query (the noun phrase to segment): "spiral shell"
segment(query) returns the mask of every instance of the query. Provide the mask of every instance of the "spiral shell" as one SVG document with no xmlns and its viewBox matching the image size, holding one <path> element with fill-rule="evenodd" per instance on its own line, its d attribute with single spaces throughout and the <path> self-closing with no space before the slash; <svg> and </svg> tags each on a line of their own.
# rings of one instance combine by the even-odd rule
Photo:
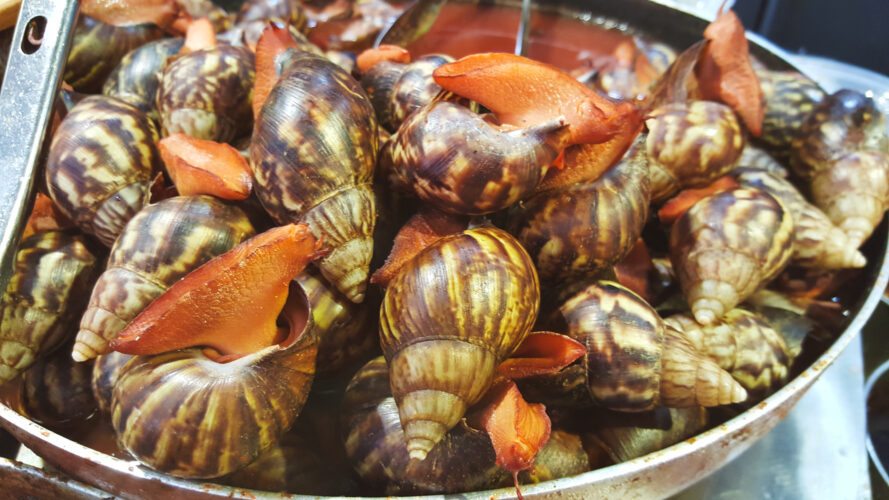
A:
<svg viewBox="0 0 889 500">
<path fill-rule="evenodd" d="M 650 186 L 648 165 L 644 153 L 635 148 L 619 163 L 593 183 L 579 184 L 566 189 L 543 192 L 525 201 L 510 217 L 509 231 L 516 236 L 535 261 L 542 282 L 546 285 L 556 285 L 589 278 L 623 259 L 632 250 L 648 218 Z"/>
<path fill-rule="evenodd" d="M 95 285 L 87 309 L 82 318 L 73 353 L 75 359 L 84 360 L 108 352 L 107 342 L 114 337 L 146 306 L 189 272 L 212 258 L 229 250 L 253 234 L 253 227 L 242 210 L 210 196 L 190 196 L 169 198 L 147 207 L 131 220 L 112 249 L 106 269 Z"/>
<path fill-rule="evenodd" d="M 126 26 L 116 26 L 99 21 L 89 16 L 81 14 L 77 25 L 65 68 L 63 79 L 77 91 L 85 93 L 95 93 L 101 90 L 105 79 L 120 62 L 128 52 L 146 43 L 159 39 L 163 36 L 163 31 L 156 25 L 149 23 Z"/>
<path fill-rule="evenodd" d="M 125 365 L 134 356 L 113 351 L 106 354 L 97 356 L 92 366 L 91 381 L 91 386 L 93 395 L 98 407 L 99 411 L 107 416 L 110 416 L 111 410 L 111 401 L 113 389 Z"/>
<path fill-rule="evenodd" d="M 28 417 L 43 425 L 55 427 L 67 426 L 83 422 L 96 413 L 97 404 L 91 391 L 90 382 L 92 367 L 91 363 L 77 363 L 72 360 L 67 349 L 62 348 L 46 358 L 40 360 L 23 373 L 22 396 L 22 407 Z"/>
<path fill-rule="evenodd" d="M 236 23 L 240 23 L 257 20 L 265 22 L 272 19 L 279 19 L 284 20 L 287 24 L 302 32 L 306 27 L 308 19 L 299 0 L 248 0 L 242 4 L 236 19 Z"/>
<path fill-rule="evenodd" d="M 651 202 L 663 201 L 682 189 L 705 186 L 726 173 L 736 164 L 741 155 L 745 142 L 743 132 L 736 116 L 729 106 L 707 101 L 690 101 L 686 103 L 667 104 L 653 110 L 646 121 L 648 132 L 646 140 L 646 150 L 649 161 L 651 180 Z"/>
<path fill-rule="evenodd" d="M 250 148 L 250 161 L 256 182 L 255 191 L 266 210 L 280 223 L 307 222 L 317 238 L 323 238 L 326 254 L 317 264 L 326 278 L 352 301 L 361 302 L 364 298 L 373 246 L 372 237 L 376 215 L 375 201 L 371 185 L 378 150 L 376 121 L 369 101 L 358 83 L 340 68 L 325 58 L 301 51 L 290 51 L 280 79 L 270 93 L 257 120 Z"/>
<path fill-rule="evenodd" d="M 229 142 L 249 133 L 253 122 L 252 99 L 255 72 L 253 54 L 245 47 L 238 47 L 223 43 L 211 48 L 196 50 L 177 58 L 166 67 L 161 78 L 157 95 L 157 105 L 161 119 L 162 136 L 167 136 L 176 133 L 182 133 L 196 138 L 221 142 Z"/>
<path fill-rule="evenodd" d="M 81 314 L 85 305 L 84 297 L 98 274 L 97 259 L 85 245 L 83 237 L 57 231 L 38 232 L 22 241 L 17 252 L 14 270 L 0 304 L 0 384 L 12 379 L 38 359 L 54 350 L 73 336 L 71 325 Z"/>
<path fill-rule="evenodd" d="M 112 422 L 121 445 L 142 462 L 157 470 L 177 476 L 197 478 L 218 477 L 243 468 L 280 439 L 292 424 L 306 400 L 314 374 L 317 340 L 307 302 L 299 286 L 291 286 L 291 294 L 302 294 L 304 325 L 291 324 L 292 335 L 284 343 L 271 346 L 228 363 L 217 363 L 205 357 L 200 348 L 192 348 L 154 356 L 137 356 L 126 365 L 113 390 L 112 405 Z"/>
<path fill-rule="evenodd" d="M 46 180 L 49 194 L 59 209 L 86 233 L 95 235 L 107 246 L 111 246 L 125 225 L 149 200 L 149 187 L 154 175 L 161 167 L 161 159 L 155 144 L 158 134 L 154 124 L 138 109 L 116 98 L 105 96 L 90 96 L 79 102 L 68 114 L 57 129 L 52 141 L 46 167 Z"/>
<path fill-rule="evenodd" d="M 691 407 L 687 408 L 673 408 L 669 409 L 671 424 L 668 429 L 657 429 L 625 426 L 617 427 L 607 427 L 597 430 L 590 436 L 595 444 L 603 449 L 615 463 L 619 463 L 631 460 L 665 448 L 695 435 L 705 428 L 708 420 L 706 410 L 701 407 Z"/>
<path fill-rule="evenodd" d="M 436 102 L 417 111 L 404 122 L 387 146 L 388 160 L 399 183 L 410 186 L 421 199 L 444 211 L 460 214 L 481 215 L 501 210 L 530 195 L 542 179 L 548 166 L 564 148 L 568 137 L 568 130 L 564 119 L 551 120 L 528 128 L 502 132 L 487 123 L 479 116 L 462 106 L 446 102 Z"/>
<path fill-rule="evenodd" d="M 478 401 L 493 381 L 496 368 L 528 335 L 538 312 L 540 295 L 537 276 L 529 256 L 514 238 L 503 231 L 492 228 L 478 228 L 442 238 L 425 249 L 403 266 L 399 274 L 389 283 L 380 313 L 380 339 L 384 354 L 389 363 L 392 392 L 397 403 L 410 457 L 422 460 L 441 438 L 458 423 L 468 407 Z"/>
<path fill-rule="evenodd" d="M 403 121 L 416 110 L 430 103 L 442 90 L 432 77 L 433 71 L 438 67 L 454 60 L 448 55 L 425 55 L 409 63 L 401 63 L 384 61 L 377 64 L 361 77 L 361 84 L 369 96 L 377 115 L 380 125 L 391 132 L 395 132 Z"/>
<path fill-rule="evenodd" d="M 733 380 L 729 374 L 696 350 L 685 336 L 671 327 L 665 325 L 654 309 L 634 293 L 617 283 L 601 281 L 591 285 L 564 303 L 560 309 L 567 326 L 567 334 L 584 345 L 587 351 L 582 362 L 586 369 L 586 384 L 591 398 L 598 404 L 607 408 L 622 411 L 643 411 L 659 406 L 673 407 L 712 406 L 741 402 L 747 397 L 744 389 Z"/>
<path fill-rule="evenodd" d="M 825 94 L 816 83 L 801 73 L 793 71 L 770 71 L 766 70 L 757 72 L 764 97 L 764 114 L 761 135 L 758 142 L 781 159 L 789 157 L 791 146 L 805 119 L 824 98 Z"/>
<path fill-rule="evenodd" d="M 788 379 L 794 357 L 783 340 L 782 336 L 762 318 L 755 314 L 741 309 L 732 309 L 719 322 L 706 326 L 700 326 L 690 314 L 677 314 L 664 319 L 665 323 L 684 333 L 698 350 L 712 359 L 722 368 L 730 373 L 747 390 L 750 402 L 757 402 L 781 387 Z"/>
<path fill-rule="evenodd" d="M 151 42 L 129 52 L 107 78 L 102 90 L 103 95 L 116 97 L 129 103 L 157 122 L 160 118 L 156 105 L 156 97 L 159 84 L 159 75 L 165 67 L 169 59 L 179 52 L 184 43 L 184 38 L 168 38 Z"/>
<path fill-rule="evenodd" d="M 789 173 L 785 167 L 774 158 L 766 151 L 748 143 L 744 148 L 735 170 L 746 168 L 753 168 L 766 171 L 774 176 L 782 178 L 786 178 Z"/>
<path fill-rule="evenodd" d="M 770 194 L 751 188 L 736 188 L 709 196 L 699 201 L 674 223 L 670 237 L 670 251 L 671 261 L 685 296 L 697 321 L 705 325 L 713 322 L 746 298 L 762 284 L 774 277 L 789 260 L 792 250 L 793 220 L 788 211 Z"/>
</svg>

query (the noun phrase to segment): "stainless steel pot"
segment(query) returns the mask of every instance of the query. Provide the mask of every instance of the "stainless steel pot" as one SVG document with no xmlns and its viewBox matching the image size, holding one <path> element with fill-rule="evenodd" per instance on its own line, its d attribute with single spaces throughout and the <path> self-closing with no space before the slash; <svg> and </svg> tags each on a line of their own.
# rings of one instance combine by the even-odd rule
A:
<svg viewBox="0 0 889 500">
<path fill-rule="evenodd" d="M 786 386 L 760 404 L 719 426 L 667 449 L 628 462 L 568 478 L 522 487 L 522 493 L 529 498 L 557 497 L 564 498 L 661 498 L 677 492 L 714 471 L 745 450 L 777 424 L 858 333 L 873 311 L 889 279 L 889 261 L 887 255 L 887 222 L 886 219 L 863 249 L 870 263 L 863 281 L 855 285 L 860 291 L 850 306 L 852 313 L 843 332 L 826 352 Z M 296 495 L 264 493 L 178 479 L 152 471 L 133 461 L 120 460 L 87 448 L 54 433 L 26 419 L 7 407 L 0 405 L 0 424 L 24 444 L 46 460 L 74 478 L 125 498 L 159 498 L 169 494 L 174 498 L 294 498 Z M 611 19 L 681 49 L 699 40 L 707 21 L 682 11 L 641 0 L 563 0 L 546 3 L 547 7 L 562 15 L 588 20 Z M 750 35 L 752 53 L 774 69 L 790 69 L 779 48 L 754 35 Z M 454 495 L 449 498 L 514 498 L 514 488 Z"/>
</svg>

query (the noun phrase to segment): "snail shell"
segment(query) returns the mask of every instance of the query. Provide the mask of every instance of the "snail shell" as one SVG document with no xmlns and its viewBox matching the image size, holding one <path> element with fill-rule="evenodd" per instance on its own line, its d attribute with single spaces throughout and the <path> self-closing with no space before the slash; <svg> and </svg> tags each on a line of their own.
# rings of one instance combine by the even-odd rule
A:
<svg viewBox="0 0 889 500">
<path fill-rule="evenodd" d="M 205 356 L 200 348 L 191 348 L 154 356 L 136 356 L 126 365 L 113 390 L 112 403 L 112 422 L 121 445 L 140 461 L 157 470 L 181 477 L 204 478 L 219 477 L 245 467 L 273 444 L 289 429 L 307 399 L 314 373 L 317 341 L 308 304 L 299 286 L 291 286 L 291 295 L 301 298 L 303 309 L 290 318 L 292 335 L 281 344 L 271 346 L 228 363 L 216 363 Z"/>
<path fill-rule="evenodd" d="M 833 223 L 845 233 L 851 246 L 856 249 L 868 238 L 880 222 L 889 206 L 889 154 L 873 151 L 860 151 L 845 155 L 831 163 L 831 167 L 817 175 L 811 182 L 811 191 L 813 202 L 820 207 Z"/>
<path fill-rule="evenodd" d="M 0 303 L 0 384 L 12 379 L 38 359 L 57 348 L 73 335 L 71 325 L 81 314 L 85 305 L 84 297 L 98 273 L 97 259 L 85 245 L 83 237 L 57 231 L 38 232 L 22 241 L 17 252 L 14 271 Z"/>
<path fill-rule="evenodd" d="M 83 231 L 96 236 L 105 245 L 110 247 L 125 225 L 149 200 L 149 187 L 155 173 L 161 169 L 161 159 L 155 144 L 158 134 L 153 122 L 141 111 L 121 100 L 106 96 L 90 96 L 79 102 L 68 114 L 57 129 L 52 141 L 46 167 L 46 180 L 49 194 L 57 207 Z"/>
<path fill-rule="evenodd" d="M 576 185 L 566 189 L 543 192 L 525 201 L 510 218 L 509 229 L 519 240 L 535 261 L 542 283 L 550 285 L 562 284 L 567 281 L 579 281 L 590 277 L 622 260 L 632 250 L 648 218 L 650 186 L 648 165 L 644 153 L 637 149 L 631 150 L 627 157 L 594 182 Z"/>
<path fill-rule="evenodd" d="M 159 75 L 163 70 L 170 58 L 177 55 L 184 43 L 184 38 L 167 38 L 148 43 L 128 53 L 108 77 L 102 89 L 103 94 L 121 99 L 134 106 L 157 122 L 160 118 L 156 106 L 156 97 L 159 84 Z"/>
<path fill-rule="evenodd" d="M 84 360 L 108 352 L 107 343 L 113 338 L 152 301 L 192 270 L 216 256 L 226 252 L 254 233 L 252 225 L 242 210 L 210 196 L 189 196 L 169 198 L 145 208 L 130 221 L 112 249 L 106 269 L 97 281 L 82 319 L 73 353 L 75 359 Z"/>
<path fill-rule="evenodd" d="M 607 427 L 596 430 L 594 434 L 589 436 L 595 444 L 603 449 L 615 463 L 619 463 L 631 460 L 665 448 L 684 440 L 697 434 L 707 426 L 707 411 L 701 407 L 690 407 L 688 408 L 669 408 L 671 426 L 667 429 L 661 429 L 634 427 Z"/>
<path fill-rule="evenodd" d="M 765 71 L 757 71 L 764 98 L 764 115 L 759 143 L 780 158 L 786 159 L 789 155 L 793 141 L 806 118 L 824 98 L 825 94 L 815 82 L 801 73 L 794 71 Z"/>
<path fill-rule="evenodd" d="M 82 13 L 75 29 L 71 49 L 65 66 L 64 81 L 77 91 L 85 93 L 96 93 L 100 91 L 105 80 L 109 74 L 120 62 L 128 52 L 148 42 L 160 39 L 163 35 L 162 29 L 151 23 L 146 23 L 129 26 L 116 26 L 99 21 Z"/>
<path fill-rule="evenodd" d="M 684 333 L 698 350 L 712 359 L 722 368 L 730 373 L 747 390 L 750 402 L 759 401 L 779 388 L 787 381 L 794 357 L 783 340 L 782 336 L 762 318 L 755 314 L 741 309 L 732 309 L 717 323 L 705 326 L 699 325 L 690 314 L 677 314 L 664 319 L 665 323 Z"/>
<path fill-rule="evenodd" d="M 370 320 L 371 308 L 365 303 L 353 303 L 328 283 L 316 268 L 309 267 L 295 278 L 307 296 L 312 309 L 314 323 L 320 337 L 317 361 L 317 376 L 333 374 L 354 363 L 367 359 L 378 345 L 375 326 Z"/>
<path fill-rule="evenodd" d="M 400 273 L 389 283 L 380 313 L 380 339 L 384 354 L 389 363 L 392 393 L 397 403 L 410 457 L 422 460 L 427 454 L 463 416 L 467 408 L 479 400 L 492 383 L 497 367 L 529 334 L 538 312 L 540 295 L 537 275 L 530 258 L 518 242 L 506 232 L 493 228 L 478 228 L 442 238 L 422 251 L 402 267 Z"/>
<path fill-rule="evenodd" d="M 735 170 L 746 168 L 752 168 L 766 171 L 776 177 L 785 178 L 789 175 L 787 169 L 766 151 L 748 143 L 744 148 Z"/>
<path fill-rule="evenodd" d="M 762 191 L 750 188 L 736 188 L 711 195 L 697 202 L 674 223 L 670 237 L 670 254 L 673 267 L 685 296 L 697 321 L 705 325 L 713 322 L 746 298 L 762 284 L 774 277 L 789 260 L 792 250 L 793 221 L 789 212 L 772 196 Z"/>
<path fill-rule="evenodd" d="M 241 5 L 236 19 L 236 23 L 241 23 L 249 21 L 261 21 L 268 25 L 268 21 L 275 18 L 282 20 L 299 31 L 305 31 L 308 19 L 299 0 L 248 0 Z"/>
<path fill-rule="evenodd" d="M 161 118 L 162 135 L 166 136 L 179 132 L 196 138 L 220 142 L 229 142 L 249 133 L 253 122 L 252 97 L 254 82 L 254 55 L 245 47 L 238 47 L 223 43 L 214 47 L 190 52 L 170 62 L 163 73 L 157 95 L 157 105 Z"/>
<path fill-rule="evenodd" d="M 591 285 L 564 303 L 560 309 L 566 323 L 568 335 L 583 344 L 587 351 L 582 362 L 586 369 L 586 382 L 590 397 L 598 404 L 610 409 L 624 411 L 643 411 L 659 406 L 671 407 L 714 406 L 740 402 L 746 398 L 745 390 L 714 362 L 698 352 L 683 334 L 664 324 L 654 309 L 636 294 L 616 283 L 601 281 Z"/>
<path fill-rule="evenodd" d="M 61 348 L 47 358 L 39 360 L 23 374 L 22 405 L 28 417 L 44 425 L 56 427 L 67 426 L 83 422 L 96 413 L 97 404 L 91 391 L 90 383 L 92 363 L 77 363 L 72 360 L 67 349 Z"/>
<path fill-rule="evenodd" d="M 841 229 L 835 226 L 825 214 L 815 206 L 809 203 L 790 182 L 764 171 L 744 170 L 734 174 L 741 185 L 758 189 L 768 193 L 777 199 L 790 212 L 794 225 L 792 233 L 792 249 L 791 262 L 796 265 L 824 269 L 839 269 L 853 267 L 863 267 L 866 263 L 866 258 L 857 249 L 857 245 L 851 241 Z M 889 196 L 889 184 L 884 176 L 884 191 Z"/>
<path fill-rule="evenodd" d="M 91 382 L 92 392 L 100 412 L 107 416 L 110 416 L 111 408 L 111 401 L 113 389 L 116 384 L 122 370 L 126 364 L 134 356 L 113 351 L 106 354 L 97 356 L 92 366 Z"/>
<path fill-rule="evenodd" d="M 421 199 L 444 211 L 460 214 L 480 215 L 495 212 L 507 207 L 531 194 L 545 174 L 547 167 L 564 148 L 568 133 L 564 119 L 551 120 L 532 127 L 502 132 L 465 107 L 447 102 L 436 102 L 415 112 L 401 126 L 387 148 L 392 170 L 400 184 L 410 186 Z"/>
<path fill-rule="evenodd" d="M 343 70 L 325 58 L 301 51 L 288 51 L 282 77 L 272 90 L 257 119 L 250 148 L 250 161 L 256 182 L 254 190 L 266 210 L 281 223 L 298 221 L 308 223 L 317 239 L 323 237 L 326 254 L 317 264 L 326 278 L 352 301 L 361 302 L 364 298 L 373 246 L 372 237 L 376 215 L 375 201 L 371 186 L 378 150 L 376 121 L 371 104 L 357 82 Z"/>
<path fill-rule="evenodd" d="M 663 201 L 682 189 L 705 186 L 730 171 L 740 158 L 745 142 L 741 126 L 731 107 L 708 101 L 690 101 L 685 103 L 672 103 L 653 109 L 645 123 L 648 129 L 646 149 L 650 167 L 652 203 Z"/>
<path fill-rule="evenodd" d="M 448 55 L 425 55 L 407 64 L 388 61 L 383 61 L 377 64 L 361 77 L 361 84 L 369 96 L 377 115 L 380 125 L 389 131 L 395 132 L 403 121 L 416 110 L 430 103 L 442 90 L 432 77 L 433 71 L 438 67 L 454 60 Z"/>
</svg>

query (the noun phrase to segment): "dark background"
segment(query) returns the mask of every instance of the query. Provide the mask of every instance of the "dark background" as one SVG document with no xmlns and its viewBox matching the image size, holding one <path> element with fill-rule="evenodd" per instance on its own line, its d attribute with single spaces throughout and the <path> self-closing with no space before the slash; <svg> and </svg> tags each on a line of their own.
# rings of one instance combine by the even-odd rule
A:
<svg viewBox="0 0 889 500">
<path fill-rule="evenodd" d="M 758 33 L 791 52 L 825 56 L 870 69 L 889 76 L 889 0 L 736 0 L 733 10 L 739 15 L 747 29 Z"/>
</svg>

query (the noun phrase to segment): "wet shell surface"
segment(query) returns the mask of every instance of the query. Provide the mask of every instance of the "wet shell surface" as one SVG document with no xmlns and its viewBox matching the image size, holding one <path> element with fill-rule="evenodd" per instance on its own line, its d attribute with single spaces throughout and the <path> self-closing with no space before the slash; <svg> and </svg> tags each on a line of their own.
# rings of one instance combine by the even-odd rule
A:
<svg viewBox="0 0 889 500">
<path fill-rule="evenodd" d="M 282 77 L 272 90 L 257 119 L 250 148 L 250 163 L 256 180 L 255 191 L 266 210 L 280 223 L 304 222 L 309 224 L 316 238 L 323 238 L 325 255 L 317 264 L 326 278 L 355 303 L 364 299 L 373 247 L 372 237 L 376 216 L 375 200 L 371 186 L 378 149 L 377 124 L 371 104 L 358 83 L 342 69 L 323 57 L 300 51 L 291 51 L 283 66 Z"/>
<path fill-rule="evenodd" d="M 384 354 L 389 364 L 392 393 L 397 403 L 410 457 L 422 460 L 427 454 L 463 416 L 467 408 L 479 400 L 492 383 L 497 366 L 528 336 L 538 311 L 540 295 L 537 276 L 530 258 L 515 239 L 503 231 L 492 228 L 478 228 L 442 238 L 422 251 L 402 267 L 400 273 L 389 283 L 380 313 L 380 339 Z"/>
<path fill-rule="evenodd" d="M 38 232 L 23 240 L 16 255 L 15 267 L 0 304 L 0 384 L 12 379 L 40 358 L 48 354 L 74 336 L 72 325 L 83 311 L 85 304 L 84 298 L 92 286 L 99 269 L 97 259 L 86 246 L 83 237 L 59 231 Z"/>
<path fill-rule="evenodd" d="M 704 325 L 712 323 L 780 272 L 791 256 L 792 248 L 793 219 L 789 212 L 772 196 L 762 191 L 751 188 L 738 188 L 711 195 L 697 202 L 674 223 L 670 237 L 670 254 L 672 263 L 684 294 L 697 321 Z"/>
<path fill-rule="evenodd" d="M 431 102 L 442 90 L 432 77 L 433 72 L 437 67 L 454 60 L 448 55 L 425 55 L 407 64 L 387 61 L 380 62 L 361 77 L 361 84 L 369 96 L 377 115 L 380 125 L 391 132 L 395 132 L 403 121 L 415 111 Z"/>
<path fill-rule="evenodd" d="M 159 77 L 166 65 L 168 60 L 179 52 L 184 43 L 184 38 L 167 38 L 148 43 L 128 53 L 111 73 L 105 83 L 102 90 L 103 94 L 119 98 L 135 106 L 154 120 L 159 121 L 159 116 L 156 106 L 156 97 L 159 84 Z"/>
<path fill-rule="evenodd" d="M 97 404 L 99 410 L 106 415 L 110 417 L 112 392 L 125 364 L 134 356 L 113 351 L 106 354 L 97 356 L 92 366 L 91 381 L 92 392 Z"/>
<path fill-rule="evenodd" d="M 107 342 L 114 337 L 146 306 L 189 272 L 212 258 L 229 250 L 253 234 L 254 230 L 247 217 L 241 209 L 209 196 L 171 197 L 146 208 L 131 220 L 112 249 L 107 266 L 94 287 L 87 309 L 81 320 L 73 355 L 77 360 L 85 360 L 108 352 Z"/>
<path fill-rule="evenodd" d="M 28 417 L 44 425 L 53 427 L 68 426 L 84 422 L 97 412 L 97 404 L 92 394 L 90 382 L 92 363 L 77 363 L 72 360 L 67 349 L 61 348 L 48 357 L 39 360 L 23 374 L 22 407 Z M 70 347 L 70 341 L 66 344 Z"/>
<path fill-rule="evenodd" d="M 774 154 L 782 158 L 788 158 L 792 144 L 806 118 L 824 98 L 825 94 L 815 82 L 801 73 L 793 71 L 772 71 L 764 70 L 757 73 L 763 93 L 764 101 L 764 114 L 761 135 L 757 141 Z"/>
<path fill-rule="evenodd" d="M 619 463 L 631 460 L 665 448 L 693 436 L 703 430 L 708 421 L 706 409 L 700 407 L 674 408 L 669 409 L 671 425 L 668 429 L 658 429 L 624 426 L 606 427 L 598 430 L 594 433 L 593 438 L 597 445 L 602 447 L 609 456 L 615 463 Z"/>
<path fill-rule="evenodd" d="M 157 96 L 157 106 L 160 114 L 162 135 L 167 136 L 176 133 L 183 133 L 195 138 L 220 142 L 229 142 L 249 134 L 253 122 L 252 97 L 254 82 L 254 55 L 245 47 L 238 47 L 223 43 L 211 48 L 197 50 L 179 57 L 167 66 L 161 78 Z"/>
<path fill-rule="evenodd" d="M 610 409 L 624 411 L 644 411 L 658 406 L 673 407 L 712 406 L 736 403 L 746 399 L 746 392 L 729 374 L 696 350 L 683 334 L 665 325 L 653 308 L 637 295 L 617 283 L 601 281 L 591 285 L 564 303 L 560 309 L 567 326 L 567 334 L 582 343 L 588 350 L 581 363 L 586 369 L 586 382 L 590 397 L 598 404 Z"/>
<path fill-rule="evenodd" d="M 707 101 L 690 101 L 686 103 L 667 104 L 651 111 L 646 122 L 648 133 L 645 143 L 650 169 L 652 202 L 663 201 L 682 189 L 705 186 L 728 172 L 739 161 L 745 142 L 743 132 L 736 116 L 729 106 Z"/>
<path fill-rule="evenodd" d="M 146 115 L 126 102 L 107 96 L 91 96 L 82 100 L 69 112 L 53 136 L 46 168 L 46 180 L 49 194 L 58 208 L 82 230 L 99 238 L 109 248 L 125 225 L 149 200 L 149 187 L 155 173 L 161 170 L 161 159 L 155 144 L 158 139 L 157 128 Z"/>
</svg>

